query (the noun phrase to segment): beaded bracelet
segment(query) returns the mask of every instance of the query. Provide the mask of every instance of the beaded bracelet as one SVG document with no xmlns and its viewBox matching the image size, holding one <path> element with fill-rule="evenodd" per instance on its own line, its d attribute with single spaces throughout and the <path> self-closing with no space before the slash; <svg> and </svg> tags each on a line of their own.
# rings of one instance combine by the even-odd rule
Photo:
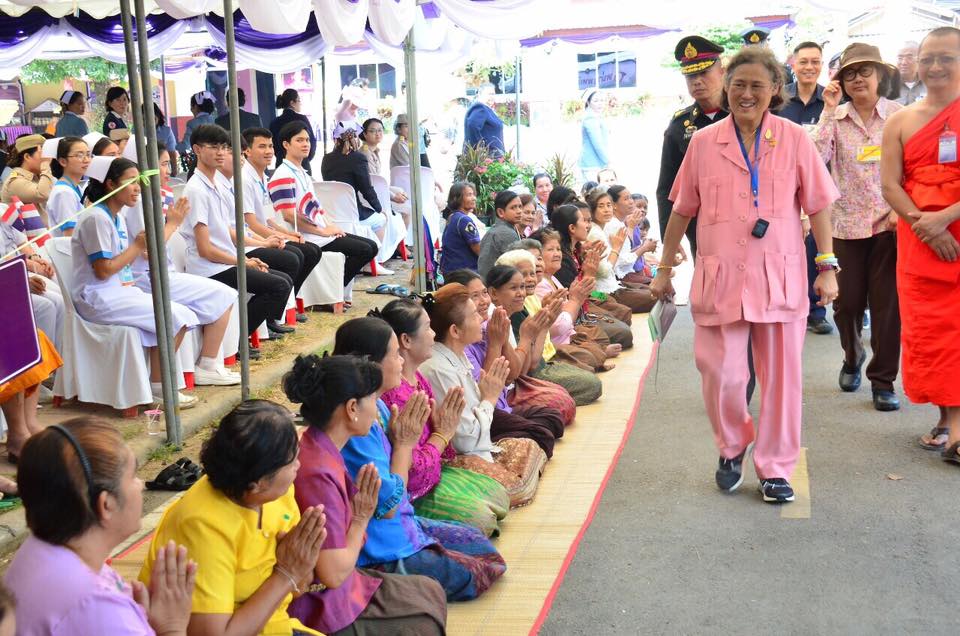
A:
<svg viewBox="0 0 960 636">
<path fill-rule="evenodd" d="M 839 272 L 840 270 L 838 259 L 834 256 L 823 255 L 827 257 L 825 258 L 817 257 L 815 265 L 818 272 L 833 271 Z"/>
</svg>

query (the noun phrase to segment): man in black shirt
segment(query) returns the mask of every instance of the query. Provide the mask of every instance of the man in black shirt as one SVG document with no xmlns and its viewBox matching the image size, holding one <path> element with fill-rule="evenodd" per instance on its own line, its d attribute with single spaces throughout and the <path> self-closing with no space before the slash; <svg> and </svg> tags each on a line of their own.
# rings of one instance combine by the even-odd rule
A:
<svg viewBox="0 0 960 636">
<path fill-rule="evenodd" d="M 693 104 L 676 112 L 664 133 L 659 179 L 656 192 L 661 234 L 662 239 L 672 210 L 672 203 L 669 199 L 669 195 L 692 136 L 696 131 L 724 118 L 728 113 L 722 109 L 723 69 L 719 62 L 723 47 L 700 36 L 689 36 L 680 40 L 675 49 L 675 57 L 680 63 L 680 69 L 685 78 L 690 96 L 695 100 Z M 691 258 L 696 256 L 696 223 L 694 219 L 689 225 L 686 233 L 691 249 Z"/>
<path fill-rule="evenodd" d="M 822 96 L 824 88 L 817 82 L 822 69 L 822 48 L 818 43 L 808 41 L 798 44 L 794 50 L 794 71 L 798 82 L 786 85 L 785 90 L 789 99 L 778 114 L 782 117 L 810 129 L 817 125 L 824 107 Z M 818 305 L 819 297 L 814 290 L 812 284 L 817 275 L 815 260 L 817 249 L 812 235 L 809 231 L 809 221 L 803 217 L 803 226 L 806 234 L 805 238 L 808 275 L 808 287 L 809 309 L 807 324 L 808 330 L 814 333 L 823 335 L 832 333 L 833 328 L 826 318 L 826 308 Z"/>
<path fill-rule="evenodd" d="M 258 114 L 243 110 L 245 103 L 245 95 L 244 90 L 238 87 L 238 98 L 239 118 L 240 128 L 241 132 L 250 128 L 263 128 L 261 119 Z M 220 126 L 229 131 L 230 129 L 230 113 L 229 112 L 216 119 L 215 123 Z M 227 99 L 229 103 L 229 91 Z"/>
</svg>

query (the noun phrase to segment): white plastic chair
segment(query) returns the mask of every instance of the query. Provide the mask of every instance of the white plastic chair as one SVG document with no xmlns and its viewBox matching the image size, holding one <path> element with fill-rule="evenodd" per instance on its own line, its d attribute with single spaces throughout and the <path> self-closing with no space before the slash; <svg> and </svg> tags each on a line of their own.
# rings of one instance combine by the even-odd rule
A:
<svg viewBox="0 0 960 636">
<path fill-rule="evenodd" d="M 383 212 L 387 218 L 387 223 L 384 229 L 384 237 L 377 258 L 379 263 L 385 262 L 391 258 L 398 248 L 404 243 L 407 232 L 406 225 L 403 216 L 392 211 L 389 185 L 384 177 L 377 175 L 371 175 L 371 181 L 381 206 Z M 400 248 L 405 260 L 406 256 L 406 248 Z"/>
<path fill-rule="evenodd" d="M 314 182 L 314 193 L 324 212 L 325 217 L 348 233 L 368 238 L 372 240 L 377 244 L 378 250 L 382 247 L 381 241 L 370 227 L 361 224 L 357 205 L 356 192 L 352 186 L 345 183 L 333 181 L 325 181 L 323 182 Z M 371 263 L 372 272 L 376 276 L 376 257 Z"/>
<path fill-rule="evenodd" d="M 119 410 L 127 410 L 142 404 L 149 404 L 153 402 L 147 361 L 138 330 L 130 326 L 106 325 L 85 321 L 77 312 L 70 292 L 73 276 L 71 237 L 58 237 L 50 240 L 46 250 L 56 270 L 66 309 L 61 354 L 64 364 L 55 376 L 54 395 L 62 399 L 76 398 L 82 402 L 108 405 Z"/>
<path fill-rule="evenodd" d="M 438 241 L 442 238 L 443 224 L 440 210 L 434 197 L 435 182 L 432 170 L 421 166 L 421 206 L 423 217 L 429 228 L 433 241 Z M 400 188 L 412 199 L 411 174 L 410 166 L 398 166 L 391 169 L 391 185 Z M 411 233 L 415 224 L 411 223 Z"/>
</svg>

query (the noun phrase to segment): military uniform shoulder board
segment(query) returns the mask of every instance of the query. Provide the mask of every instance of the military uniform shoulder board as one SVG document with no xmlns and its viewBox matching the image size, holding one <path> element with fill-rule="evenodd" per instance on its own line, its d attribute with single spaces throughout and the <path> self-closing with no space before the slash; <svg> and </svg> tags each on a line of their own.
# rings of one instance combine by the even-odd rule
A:
<svg viewBox="0 0 960 636">
<path fill-rule="evenodd" d="M 687 106 L 675 112 L 672 118 L 675 120 L 687 115 L 691 110 L 695 106 Z"/>
</svg>

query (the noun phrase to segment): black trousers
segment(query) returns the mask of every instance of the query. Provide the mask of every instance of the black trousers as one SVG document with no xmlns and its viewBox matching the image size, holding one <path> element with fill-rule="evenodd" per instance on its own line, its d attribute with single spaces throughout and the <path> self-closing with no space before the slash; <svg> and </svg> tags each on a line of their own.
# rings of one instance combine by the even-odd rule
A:
<svg viewBox="0 0 960 636">
<path fill-rule="evenodd" d="M 319 247 L 311 243 L 305 242 L 301 244 L 288 242 L 282 249 L 272 248 L 259 248 L 250 252 L 249 255 L 263 260 L 269 267 L 286 273 L 292 280 L 295 294 L 298 294 L 303 283 L 319 262 L 322 255 Z"/>
<path fill-rule="evenodd" d="M 344 254 L 345 260 L 343 285 L 345 286 L 350 283 L 367 263 L 374 259 L 378 251 L 377 243 L 370 239 L 351 234 L 347 234 L 334 240 L 319 248 L 323 252 L 336 252 Z"/>
<path fill-rule="evenodd" d="M 853 366 L 864 353 L 861 337 L 864 312 L 869 307 L 871 314 L 871 343 L 872 355 L 865 372 L 875 390 L 893 390 L 893 383 L 899 373 L 901 328 L 896 279 L 896 267 L 897 249 L 895 232 L 886 231 L 865 239 L 846 240 L 834 238 L 833 246 L 841 268 L 838 277 L 840 296 L 833 302 L 834 314 L 846 363 Z"/>
<path fill-rule="evenodd" d="M 254 332 L 265 320 L 279 319 L 283 315 L 293 284 L 289 277 L 283 272 L 272 270 L 264 272 L 248 267 L 246 271 L 247 292 L 252 295 L 247 304 L 248 322 L 248 336 Z M 237 275 L 237 267 L 233 266 L 217 274 L 209 277 L 236 289 L 238 288 Z"/>
</svg>

